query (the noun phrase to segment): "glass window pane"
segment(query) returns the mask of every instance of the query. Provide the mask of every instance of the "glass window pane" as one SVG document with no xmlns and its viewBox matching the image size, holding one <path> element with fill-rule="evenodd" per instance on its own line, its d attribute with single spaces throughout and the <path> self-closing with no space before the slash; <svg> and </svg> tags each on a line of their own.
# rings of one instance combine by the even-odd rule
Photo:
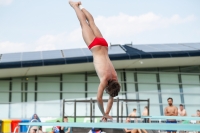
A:
<svg viewBox="0 0 200 133">
<path fill-rule="evenodd" d="M 91 98 L 96 99 L 98 87 L 100 82 L 98 76 L 97 77 L 96 73 L 90 73 L 92 74 L 88 74 L 88 91 L 91 92 L 96 92 L 94 93 L 88 93 L 88 98 Z M 103 97 L 107 96 L 109 94 L 104 93 Z"/>
<path fill-rule="evenodd" d="M 127 95 L 128 99 L 136 99 L 135 86 L 135 84 L 130 82 L 134 82 L 134 73 L 130 72 L 126 72 L 126 76 L 127 86 Z"/>
<path fill-rule="evenodd" d="M 1 113 L 0 114 L 0 119 L 10 118 L 9 117 L 9 104 L 0 104 Z"/>
<path fill-rule="evenodd" d="M 27 87 L 27 92 L 28 90 L 27 97 L 27 102 L 34 101 L 35 101 L 35 91 L 34 93 L 35 89 L 35 78 L 34 77 L 30 77 L 28 78 Z"/>
<path fill-rule="evenodd" d="M 63 74 L 63 91 L 65 91 L 68 93 L 63 93 L 63 99 L 78 99 L 85 98 L 85 93 L 83 93 L 85 90 L 85 74 Z"/>
<path fill-rule="evenodd" d="M 157 85 L 151 84 L 138 84 L 139 94 L 139 99 L 150 99 L 150 103 L 153 104 L 159 104 L 158 93 Z"/>
<path fill-rule="evenodd" d="M 198 85 L 183 85 L 183 92 L 184 94 L 191 93 L 189 94 L 193 93 L 196 94 L 200 94 L 200 86 Z"/>
<path fill-rule="evenodd" d="M 59 100 L 54 100 L 56 101 L 49 101 L 37 102 L 36 105 L 37 105 L 36 112 L 40 117 L 50 117 L 48 116 L 55 117 L 60 117 L 61 103 Z"/>
<path fill-rule="evenodd" d="M 19 118 L 17 119 L 22 118 L 22 113 L 23 115 L 22 109 L 23 111 L 22 107 L 23 109 L 22 103 L 12 103 L 10 106 L 10 113 L 11 111 L 10 116 L 12 118 Z"/>
<path fill-rule="evenodd" d="M 178 74 L 166 73 L 161 73 L 159 74 L 160 78 L 160 82 L 163 83 L 171 83 L 178 84 L 179 83 L 178 78 Z"/>
<path fill-rule="evenodd" d="M 156 74 L 137 74 L 138 82 L 141 83 L 157 83 L 156 76 Z"/>
<path fill-rule="evenodd" d="M 181 75 L 183 85 L 184 84 L 200 84 L 199 77 L 199 75 Z"/>
<path fill-rule="evenodd" d="M 24 117 L 30 119 L 31 116 L 32 118 L 32 116 L 35 112 L 35 102 L 26 102 L 28 103 L 24 103 L 25 113 L 27 115 Z M 36 104 L 36 106 L 37 106 L 37 105 Z M 39 115 L 39 117 L 40 117 L 40 116 Z"/>
<path fill-rule="evenodd" d="M 200 93 L 196 94 L 195 95 L 193 94 L 184 94 L 184 100 L 185 104 L 199 104 L 200 98 Z M 199 89 L 200 89 L 200 88 L 199 87 Z"/>
<path fill-rule="evenodd" d="M 21 95 L 21 88 L 22 90 L 21 83 L 21 79 L 19 78 L 13 78 L 12 83 L 12 92 L 13 90 L 12 95 L 11 102 L 17 103 L 18 101 L 18 103 L 21 102 L 22 102 L 21 99 L 22 98 Z M 13 105 L 14 107 L 19 105 Z M 21 106 L 20 104 L 19 106 Z"/>
<path fill-rule="evenodd" d="M 11 84 L 7 81 L 2 81 L 4 80 L 1 81 L 0 79 L 0 101 L 1 103 L 8 102 L 9 102 L 9 84 Z"/>
<path fill-rule="evenodd" d="M 180 68 L 181 70 L 181 72 L 186 73 L 200 73 L 200 66 L 185 66 Z"/>
<path fill-rule="evenodd" d="M 60 88 L 60 78 L 58 77 L 38 77 L 38 86 L 37 101 L 55 100 L 56 100 L 60 99 L 60 92 L 59 94 Z M 41 94 L 40 92 L 41 90 Z M 57 92 L 59 93 L 56 93 Z"/>
</svg>

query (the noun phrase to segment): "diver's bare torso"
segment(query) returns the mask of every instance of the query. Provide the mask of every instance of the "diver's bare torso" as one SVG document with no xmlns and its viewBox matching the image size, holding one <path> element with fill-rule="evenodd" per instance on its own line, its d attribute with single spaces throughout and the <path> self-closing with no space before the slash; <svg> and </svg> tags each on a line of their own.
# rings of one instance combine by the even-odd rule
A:
<svg viewBox="0 0 200 133">
<path fill-rule="evenodd" d="M 117 80 L 117 74 L 112 64 L 108 55 L 108 47 L 102 46 L 96 45 L 98 46 L 93 47 L 91 50 L 93 54 L 93 61 L 95 68 L 95 69 L 100 80 L 100 81 L 105 80 Z"/>
</svg>

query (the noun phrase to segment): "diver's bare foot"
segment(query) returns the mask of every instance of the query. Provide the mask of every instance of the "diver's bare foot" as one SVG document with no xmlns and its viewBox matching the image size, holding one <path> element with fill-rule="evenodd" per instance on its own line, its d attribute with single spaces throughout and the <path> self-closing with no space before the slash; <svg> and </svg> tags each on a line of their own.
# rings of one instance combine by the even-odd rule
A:
<svg viewBox="0 0 200 133">
<path fill-rule="evenodd" d="M 71 0 L 69 0 L 69 4 L 73 7 L 78 6 L 82 3 L 80 1 L 78 2 L 74 2 Z"/>
</svg>

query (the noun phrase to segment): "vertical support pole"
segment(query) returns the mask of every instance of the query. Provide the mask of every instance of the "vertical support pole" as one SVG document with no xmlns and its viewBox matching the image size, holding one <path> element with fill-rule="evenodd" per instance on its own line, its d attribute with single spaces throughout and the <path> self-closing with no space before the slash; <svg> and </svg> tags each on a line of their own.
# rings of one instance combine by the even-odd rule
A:
<svg viewBox="0 0 200 133">
<path fill-rule="evenodd" d="M 74 100 L 74 122 L 76 122 L 76 100 Z"/>
<path fill-rule="evenodd" d="M 149 98 L 148 100 L 148 106 L 147 104 L 148 108 L 148 117 L 150 113 L 149 110 L 149 104 L 150 106 L 149 102 Z"/>
<path fill-rule="evenodd" d="M 90 121 L 92 124 L 92 97 L 90 100 Z"/>
<path fill-rule="evenodd" d="M 123 123 L 123 100 L 121 103 L 121 123 Z"/>
<path fill-rule="evenodd" d="M 150 113 L 150 99 L 148 99 L 148 114 L 147 114 L 149 117 Z M 148 123 L 150 123 L 150 119 L 148 119 Z"/>
<path fill-rule="evenodd" d="M 119 123 L 119 97 L 117 97 L 117 123 Z"/>
<path fill-rule="evenodd" d="M 92 104 L 93 102 L 93 121 L 94 123 L 96 119 L 95 114 L 95 102 L 93 100 Z"/>
<path fill-rule="evenodd" d="M 64 122 L 65 110 L 65 100 L 63 98 L 63 106 L 62 110 L 63 108 L 62 115 L 62 121 Z"/>
</svg>

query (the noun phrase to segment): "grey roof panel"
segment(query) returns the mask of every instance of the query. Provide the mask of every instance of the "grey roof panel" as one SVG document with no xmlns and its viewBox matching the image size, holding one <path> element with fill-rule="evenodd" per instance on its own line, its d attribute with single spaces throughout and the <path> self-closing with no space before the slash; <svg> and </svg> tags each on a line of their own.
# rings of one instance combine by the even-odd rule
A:
<svg viewBox="0 0 200 133">
<path fill-rule="evenodd" d="M 191 43 L 187 44 L 182 44 L 188 47 L 190 47 L 196 49 L 196 50 L 200 50 L 200 43 Z"/>
<path fill-rule="evenodd" d="M 149 45 L 132 45 L 132 47 L 137 49 L 140 50 L 141 50 L 145 52 L 156 52 L 161 51 L 159 49 L 152 47 Z"/>
<path fill-rule="evenodd" d="M 80 48 L 76 49 L 69 49 L 63 50 L 64 56 L 65 58 L 74 57 L 81 57 L 86 56 L 84 52 L 83 54 L 83 50 Z"/>
<path fill-rule="evenodd" d="M 164 44 L 170 47 L 172 47 L 178 50 L 179 51 L 185 51 L 196 50 L 196 49 L 186 46 L 182 44 Z"/>
<path fill-rule="evenodd" d="M 8 54 L 2 54 L 1 61 L 2 62 L 12 62 L 21 61 L 21 55 L 23 54 L 19 53 L 10 53 Z"/>
<path fill-rule="evenodd" d="M 92 56 L 92 52 L 87 48 L 82 48 L 82 50 L 84 54 L 84 55 L 88 56 Z"/>
<path fill-rule="evenodd" d="M 61 50 L 53 50 L 51 51 L 43 51 L 42 54 L 43 59 L 50 59 L 63 58 Z"/>
<path fill-rule="evenodd" d="M 41 52 L 26 52 L 22 53 L 22 61 L 26 61 L 37 60 L 41 60 L 42 59 Z"/>
<path fill-rule="evenodd" d="M 119 45 L 116 45 L 108 47 L 108 54 L 112 55 L 113 54 L 125 54 L 126 53 Z"/>
<path fill-rule="evenodd" d="M 157 45 L 158 44 L 154 44 L 152 45 L 148 45 L 151 47 L 157 49 L 159 49 L 159 51 L 167 52 L 170 51 L 177 51 L 180 50 L 174 47 L 171 47 L 167 45 L 163 44 Z"/>
</svg>

